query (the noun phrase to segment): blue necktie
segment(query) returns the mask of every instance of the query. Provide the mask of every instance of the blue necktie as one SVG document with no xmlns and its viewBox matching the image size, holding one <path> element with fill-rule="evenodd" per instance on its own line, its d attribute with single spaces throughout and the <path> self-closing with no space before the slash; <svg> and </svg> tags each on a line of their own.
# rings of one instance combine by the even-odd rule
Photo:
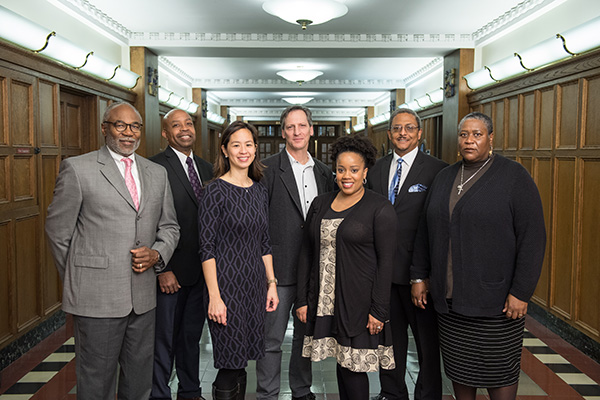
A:
<svg viewBox="0 0 600 400">
<path fill-rule="evenodd" d="M 389 191 L 389 195 L 388 197 L 392 204 L 394 204 L 396 198 L 399 191 L 401 172 L 402 174 L 402 162 L 403 162 L 402 158 L 399 158 L 396 173 L 393 178 L 390 187 Z"/>
</svg>

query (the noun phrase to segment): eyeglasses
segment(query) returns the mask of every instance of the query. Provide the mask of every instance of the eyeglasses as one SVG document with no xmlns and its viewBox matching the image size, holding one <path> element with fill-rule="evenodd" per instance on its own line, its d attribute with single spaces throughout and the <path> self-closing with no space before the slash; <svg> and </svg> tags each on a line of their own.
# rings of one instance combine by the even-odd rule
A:
<svg viewBox="0 0 600 400">
<path fill-rule="evenodd" d="M 136 123 L 128 124 L 121 121 L 112 122 L 110 121 L 104 121 L 103 123 L 109 124 L 113 125 L 116 130 L 116 131 L 121 133 L 125 131 L 126 131 L 127 127 L 129 127 L 132 133 L 138 133 L 140 132 L 143 125 L 144 124 Z"/>
<path fill-rule="evenodd" d="M 404 127 L 401 125 L 396 125 L 391 127 L 391 132 L 394 133 L 398 133 L 402 132 L 403 129 L 409 134 L 415 133 L 419 128 L 418 126 L 412 125 L 405 125 Z"/>
</svg>

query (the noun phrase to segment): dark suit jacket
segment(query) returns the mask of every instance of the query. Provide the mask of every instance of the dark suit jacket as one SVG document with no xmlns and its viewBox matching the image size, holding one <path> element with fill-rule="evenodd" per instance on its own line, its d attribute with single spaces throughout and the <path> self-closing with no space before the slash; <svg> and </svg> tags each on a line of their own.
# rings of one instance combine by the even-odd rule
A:
<svg viewBox="0 0 600 400">
<path fill-rule="evenodd" d="M 297 264 L 302 242 L 304 221 L 300 199 L 294 175 L 287 152 L 284 148 L 281 152 L 266 159 L 262 162 L 267 166 L 261 183 L 267 188 L 269 195 L 269 214 L 270 234 L 274 264 L 274 271 L 280 285 L 295 285 L 297 280 Z M 314 172 L 319 195 L 334 190 L 333 175 L 329 167 L 315 158 Z"/>
<path fill-rule="evenodd" d="M 200 258 L 198 253 L 199 247 L 197 216 L 198 212 L 198 202 L 188 178 L 179 159 L 171 147 L 167 147 L 164 151 L 153 156 L 151 160 L 163 166 L 167 171 L 174 202 L 178 222 L 180 226 L 180 239 L 177 247 L 165 271 L 173 271 L 181 285 L 190 286 L 195 284 L 199 278 L 203 278 Z M 194 161 L 198 169 L 203 186 L 213 178 L 213 170 L 212 165 L 194 154 Z"/>
<path fill-rule="evenodd" d="M 415 185 L 420 184 L 428 188 L 439 171 L 448 165 L 447 163 L 418 151 L 414 161 L 396 199 L 394 206 L 398 220 L 397 229 L 397 244 L 392 283 L 398 284 L 409 284 L 414 240 L 420 217 L 427 194 L 427 190 L 421 191 L 408 191 Z M 390 154 L 379 159 L 373 167 L 368 171 L 367 182 L 367 187 L 388 198 L 388 187 L 389 171 L 392 160 L 394 154 Z"/>
</svg>

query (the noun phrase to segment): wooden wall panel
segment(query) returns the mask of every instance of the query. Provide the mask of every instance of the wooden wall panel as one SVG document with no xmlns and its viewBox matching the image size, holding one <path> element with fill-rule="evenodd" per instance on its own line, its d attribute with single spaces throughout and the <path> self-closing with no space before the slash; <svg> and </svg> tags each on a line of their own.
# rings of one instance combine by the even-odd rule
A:
<svg viewBox="0 0 600 400">
<path fill-rule="evenodd" d="M 493 118 L 493 104 L 491 103 L 487 103 L 481 106 L 481 112 Z"/>
<path fill-rule="evenodd" d="M 600 158 L 594 159 L 583 159 L 581 171 L 581 204 L 579 220 L 581 224 L 580 233 L 581 238 L 579 248 L 580 259 L 578 275 L 577 306 L 577 321 L 587 330 L 589 334 L 598 336 L 600 329 L 600 314 L 598 303 L 600 296 L 600 270 L 598 266 L 600 258 L 600 246 L 598 246 L 598 228 L 600 224 L 600 208 L 598 204 L 600 197 L 600 186 L 598 177 L 600 177 Z"/>
<path fill-rule="evenodd" d="M 495 126 L 494 148 L 496 152 L 521 163 L 531 172 L 540 192 L 547 232 L 547 245 L 541 276 L 532 301 L 600 343 L 600 309 L 597 305 L 600 294 L 600 279 L 598 233 L 600 222 L 600 209 L 597 205 L 600 197 L 600 80 L 600 50 L 596 50 L 495 85 L 473 91 L 469 96 L 469 108 L 483 110 L 491 108 Z M 516 122 L 520 131 L 519 146 L 515 148 L 514 126 Z M 531 138 L 527 136 L 532 128 L 537 132 L 531 148 Z M 521 107 L 519 115 L 515 118 L 515 106 Z M 506 128 L 502 140 L 502 119 Z"/>
<path fill-rule="evenodd" d="M 42 250 L 44 255 L 41 259 L 45 277 L 44 281 L 45 283 L 43 302 L 44 306 L 44 313 L 47 314 L 60 307 L 62 288 L 62 283 L 56 267 L 54 265 L 53 258 L 49 246 L 45 244 Z M 42 166 L 41 185 L 44 189 L 41 194 L 41 199 L 42 209 L 45 210 L 52 200 L 53 194 L 53 190 L 59 167 L 60 155 L 53 155 L 43 156 L 41 162 Z"/>
<path fill-rule="evenodd" d="M 58 89 L 58 85 L 52 82 L 40 81 L 39 84 L 39 99 L 40 125 L 40 145 L 56 147 L 58 146 L 58 114 L 56 108 Z"/>
<path fill-rule="evenodd" d="M 0 145 L 8 145 L 8 136 L 7 121 L 8 117 L 7 115 L 8 111 L 7 90 L 7 81 L 6 77 L 0 75 Z"/>
<path fill-rule="evenodd" d="M 9 169 L 10 168 L 9 163 L 10 160 L 8 156 L 0 156 L 0 205 L 9 202 L 9 198 L 11 198 L 10 188 Z"/>
<path fill-rule="evenodd" d="M 22 331 L 40 319 L 40 280 L 35 278 L 40 277 L 39 256 L 39 215 L 34 215 L 17 219 L 15 223 L 15 263 L 18 267 L 16 271 L 17 309 L 17 314 L 16 318 L 18 331 Z"/>
<path fill-rule="evenodd" d="M 552 160 L 549 158 L 535 160 L 535 174 L 534 178 L 536 181 L 542 202 L 545 224 L 547 232 L 547 242 L 542 270 L 539 281 L 534 294 L 538 303 L 548 307 L 549 301 L 550 285 L 551 279 L 550 275 L 551 251 L 552 246 L 550 245 L 552 232 L 551 227 L 551 217 L 553 190 L 552 180 Z"/>
<path fill-rule="evenodd" d="M 554 129 L 556 116 L 554 99 L 555 95 L 553 86 L 551 88 L 541 91 L 540 96 L 539 120 L 540 124 L 539 136 L 537 148 L 541 150 L 548 150 L 552 149 L 552 140 L 554 136 Z"/>
<path fill-rule="evenodd" d="M 572 297 L 574 249 L 574 224 L 576 168 L 575 158 L 561 158 L 555 160 L 555 198 L 553 227 L 554 233 L 550 242 L 553 250 L 552 271 L 552 307 L 566 317 L 570 319 L 572 310 Z"/>
<path fill-rule="evenodd" d="M 12 145 L 29 146 L 33 146 L 34 121 L 33 116 L 33 85 L 34 80 L 31 76 L 28 81 L 24 81 L 13 79 L 11 83 L 10 98 L 10 103 L 9 101 L 11 126 L 10 135 L 10 142 Z"/>
<path fill-rule="evenodd" d="M 561 149 L 571 149 L 576 147 L 577 143 L 578 113 L 579 86 L 577 82 L 572 82 L 572 83 L 561 85 L 558 94 L 558 107 L 560 108 L 559 115 L 560 118 L 559 123 L 559 129 L 556 140 L 556 148 Z"/>
<path fill-rule="evenodd" d="M 505 118 L 507 119 L 506 123 L 507 131 L 506 130 L 505 149 L 508 150 L 516 150 L 518 146 L 519 140 L 519 120 L 520 116 L 519 105 L 519 100 L 517 96 L 513 96 L 508 99 L 507 109 Z"/>
<path fill-rule="evenodd" d="M 11 286 L 11 270 L 12 266 L 11 247 L 11 226 L 10 221 L 2 221 L 0 224 L 0 260 L 3 260 L 0 263 L 0 302 L 3 306 L 0 309 L 0 344 L 11 336 L 13 330 L 12 315 Z"/>
<path fill-rule="evenodd" d="M 13 158 L 11 174 L 13 178 L 13 191 L 14 195 L 13 200 L 15 201 L 34 200 L 37 192 L 36 177 L 36 170 L 34 166 L 35 160 L 33 155 L 17 156 Z"/>
<path fill-rule="evenodd" d="M 596 147 L 596 148 L 600 147 L 600 77 L 597 76 L 588 80 L 584 80 L 583 111 L 584 116 L 582 138 L 582 148 Z"/>
<path fill-rule="evenodd" d="M 505 102 L 502 100 L 494 103 L 494 107 L 495 111 L 493 114 L 494 124 L 494 149 L 501 150 L 505 148 L 505 144 L 504 143 L 505 139 L 504 135 L 505 127 Z"/>
<path fill-rule="evenodd" d="M 536 92 L 532 92 L 526 94 L 521 97 L 523 105 L 521 109 L 522 114 L 520 118 L 523 122 L 520 130 L 521 134 L 521 138 L 520 149 L 526 150 L 530 150 L 534 148 L 535 137 L 537 136 L 536 119 L 539 114 L 535 112 L 536 102 Z"/>
</svg>

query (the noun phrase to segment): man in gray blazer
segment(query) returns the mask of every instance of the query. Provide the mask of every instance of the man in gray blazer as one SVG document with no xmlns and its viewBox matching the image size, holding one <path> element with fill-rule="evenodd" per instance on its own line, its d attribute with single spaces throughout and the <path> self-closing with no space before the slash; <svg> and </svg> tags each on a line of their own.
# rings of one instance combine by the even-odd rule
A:
<svg viewBox="0 0 600 400">
<path fill-rule="evenodd" d="M 108 107 L 103 117 L 102 130 L 107 144 L 98 150 L 62 161 L 46 223 L 46 231 L 57 268 L 63 282 L 63 311 L 73 314 L 76 358 L 77 394 L 80 399 L 115 400 L 117 364 L 120 368 L 118 398 L 133 400 L 147 400 L 151 390 L 156 294 L 156 275 L 170 259 L 179 239 L 179 230 L 166 171 L 163 167 L 135 154 L 141 135 L 142 119 L 137 110 L 128 103 L 114 103 Z"/>
<path fill-rule="evenodd" d="M 312 157 L 308 152 L 310 138 L 313 134 L 312 114 L 309 109 L 298 105 L 285 109 L 280 118 L 282 135 L 286 142 L 286 146 L 281 152 L 262 161 L 267 166 L 262 181 L 269 193 L 269 212 L 270 234 L 273 256 L 275 275 L 278 281 L 279 306 L 275 312 L 267 313 L 265 324 L 266 330 L 265 334 L 266 354 L 264 358 L 257 361 L 256 367 L 257 379 L 257 399 L 278 399 L 280 388 L 281 358 L 282 354 L 281 348 L 291 311 L 296 298 L 297 260 L 301 250 L 302 231 L 306 215 L 312 201 L 316 196 L 334 189 L 333 174 L 326 165 Z M 301 323 L 294 314 L 294 331 L 289 370 L 289 381 L 293 399 L 311 400 L 316 397 L 310 390 L 312 376 L 310 360 L 301 356 L 305 325 Z"/>
</svg>

